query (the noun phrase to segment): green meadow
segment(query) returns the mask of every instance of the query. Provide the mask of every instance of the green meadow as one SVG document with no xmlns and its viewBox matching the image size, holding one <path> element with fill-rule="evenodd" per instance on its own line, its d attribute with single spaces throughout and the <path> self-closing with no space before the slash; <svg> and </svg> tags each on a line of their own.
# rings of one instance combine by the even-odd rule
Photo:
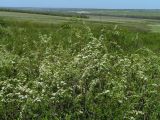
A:
<svg viewBox="0 0 160 120">
<path fill-rule="evenodd" d="M 160 116 L 160 57 L 159 53 L 160 49 L 160 23 L 157 17 L 156 11 L 156 19 L 139 17 L 143 13 L 138 13 L 136 18 L 131 17 L 117 16 L 113 14 L 109 16 L 96 13 L 87 15 L 88 17 L 84 18 L 65 16 L 46 15 L 42 14 L 0 11 L 0 120 L 158 120 Z"/>
</svg>

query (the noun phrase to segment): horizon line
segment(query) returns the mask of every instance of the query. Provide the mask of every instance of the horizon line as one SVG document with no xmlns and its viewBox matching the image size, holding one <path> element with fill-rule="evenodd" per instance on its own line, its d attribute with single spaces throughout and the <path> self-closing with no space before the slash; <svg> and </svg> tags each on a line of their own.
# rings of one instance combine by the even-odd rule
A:
<svg viewBox="0 0 160 120">
<path fill-rule="evenodd" d="M 71 7 L 38 7 L 34 6 L 36 7 L 24 6 L 26 7 L 22 6 L 23 7 L 17 6 L 0 6 L 0 8 L 37 8 L 48 9 L 46 8 L 51 9 L 92 9 L 107 10 L 160 10 L 160 8 L 96 8 L 92 7 L 94 8 L 90 7 L 87 8 L 83 7 L 85 8 L 81 7 L 75 7 L 77 8 Z"/>
</svg>

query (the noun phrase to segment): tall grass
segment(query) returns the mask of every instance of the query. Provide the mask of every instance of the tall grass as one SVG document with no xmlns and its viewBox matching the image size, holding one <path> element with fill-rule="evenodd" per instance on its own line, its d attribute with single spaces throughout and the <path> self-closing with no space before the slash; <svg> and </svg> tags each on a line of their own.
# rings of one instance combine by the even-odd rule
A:
<svg viewBox="0 0 160 120">
<path fill-rule="evenodd" d="M 0 120 L 13 120 L 18 119 L 27 120 L 31 119 L 48 120 L 100 120 L 143 120 L 156 120 L 160 118 L 160 96 L 159 92 L 160 76 L 160 58 L 157 52 L 158 48 L 154 48 L 158 43 L 155 36 L 158 38 L 159 34 L 147 33 L 139 33 L 120 28 L 109 25 L 93 25 L 82 23 L 72 23 L 56 25 L 38 24 L 34 24 L 26 22 L 0 21 L 0 35 L 2 36 L 0 39 Z M 150 36 L 154 44 L 149 45 L 144 38 L 148 40 L 147 36 Z"/>
</svg>

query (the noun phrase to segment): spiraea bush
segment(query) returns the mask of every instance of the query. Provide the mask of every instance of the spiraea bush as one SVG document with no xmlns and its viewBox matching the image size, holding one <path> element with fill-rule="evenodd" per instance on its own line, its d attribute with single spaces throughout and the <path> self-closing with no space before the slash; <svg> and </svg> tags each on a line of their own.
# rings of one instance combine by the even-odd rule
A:
<svg viewBox="0 0 160 120">
<path fill-rule="evenodd" d="M 116 26 L 113 30 L 107 30 L 104 28 L 99 32 L 99 36 L 95 36 L 91 29 L 83 24 L 83 28 L 80 28 L 72 26 L 65 27 L 63 26 L 53 34 L 37 33 L 37 37 L 31 41 L 26 38 L 21 36 L 22 40 L 13 41 L 12 47 L 9 43 L 0 45 L 0 120 L 28 120 L 32 119 L 39 120 L 107 120 L 156 120 L 160 118 L 160 68 L 160 58 L 158 54 L 147 48 L 141 48 L 130 52 L 126 52 L 126 48 L 128 49 L 131 42 L 127 45 L 124 32 L 118 30 Z M 7 31 L 11 28 L 0 27 L 0 34 L 2 33 L 9 34 L 15 40 L 13 34 Z M 64 37 L 59 41 L 55 41 L 59 36 L 63 36 L 62 32 L 66 31 Z M 18 32 L 27 36 L 24 31 Z M 138 36 L 132 39 L 138 39 Z M 135 40 L 132 45 L 135 45 Z M 6 37 L 6 34 L 2 39 Z M 11 46 L 9 50 L 8 46 Z"/>
</svg>

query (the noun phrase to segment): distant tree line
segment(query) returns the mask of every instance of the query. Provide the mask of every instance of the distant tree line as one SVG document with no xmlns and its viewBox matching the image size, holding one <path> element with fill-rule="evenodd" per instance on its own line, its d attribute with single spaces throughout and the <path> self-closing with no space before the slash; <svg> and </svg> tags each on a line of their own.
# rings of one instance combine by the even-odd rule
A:
<svg viewBox="0 0 160 120">
<path fill-rule="evenodd" d="M 0 8 L 0 11 L 14 12 L 25 13 L 36 14 L 49 15 L 56 16 L 69 17 L 84 18 L 90 18 L 86 15 L 81 13 L 82 14 L 78 13 L 69 13 L 61 12 L 47 11 L 41 11 L 27 10 L 14 9 L 8 8 Z"/>
<path fill-rule="evenodd" d="M 130 14 L 126 15 L 122 14 L 117 15 L 109 14 L 95 13 L 90 13 L 88 14 L 84 14 L 87 15 L 100 16 L 106 16 L 115 17 L 119 17 L 132 18 L 146 19 L 149 19 L 160 20 L 160 16 L 156 15 L 158 16 L 154 16 L 150 15 L 152 16 L 138 15 L 128 15 Z"/>
</svg>

